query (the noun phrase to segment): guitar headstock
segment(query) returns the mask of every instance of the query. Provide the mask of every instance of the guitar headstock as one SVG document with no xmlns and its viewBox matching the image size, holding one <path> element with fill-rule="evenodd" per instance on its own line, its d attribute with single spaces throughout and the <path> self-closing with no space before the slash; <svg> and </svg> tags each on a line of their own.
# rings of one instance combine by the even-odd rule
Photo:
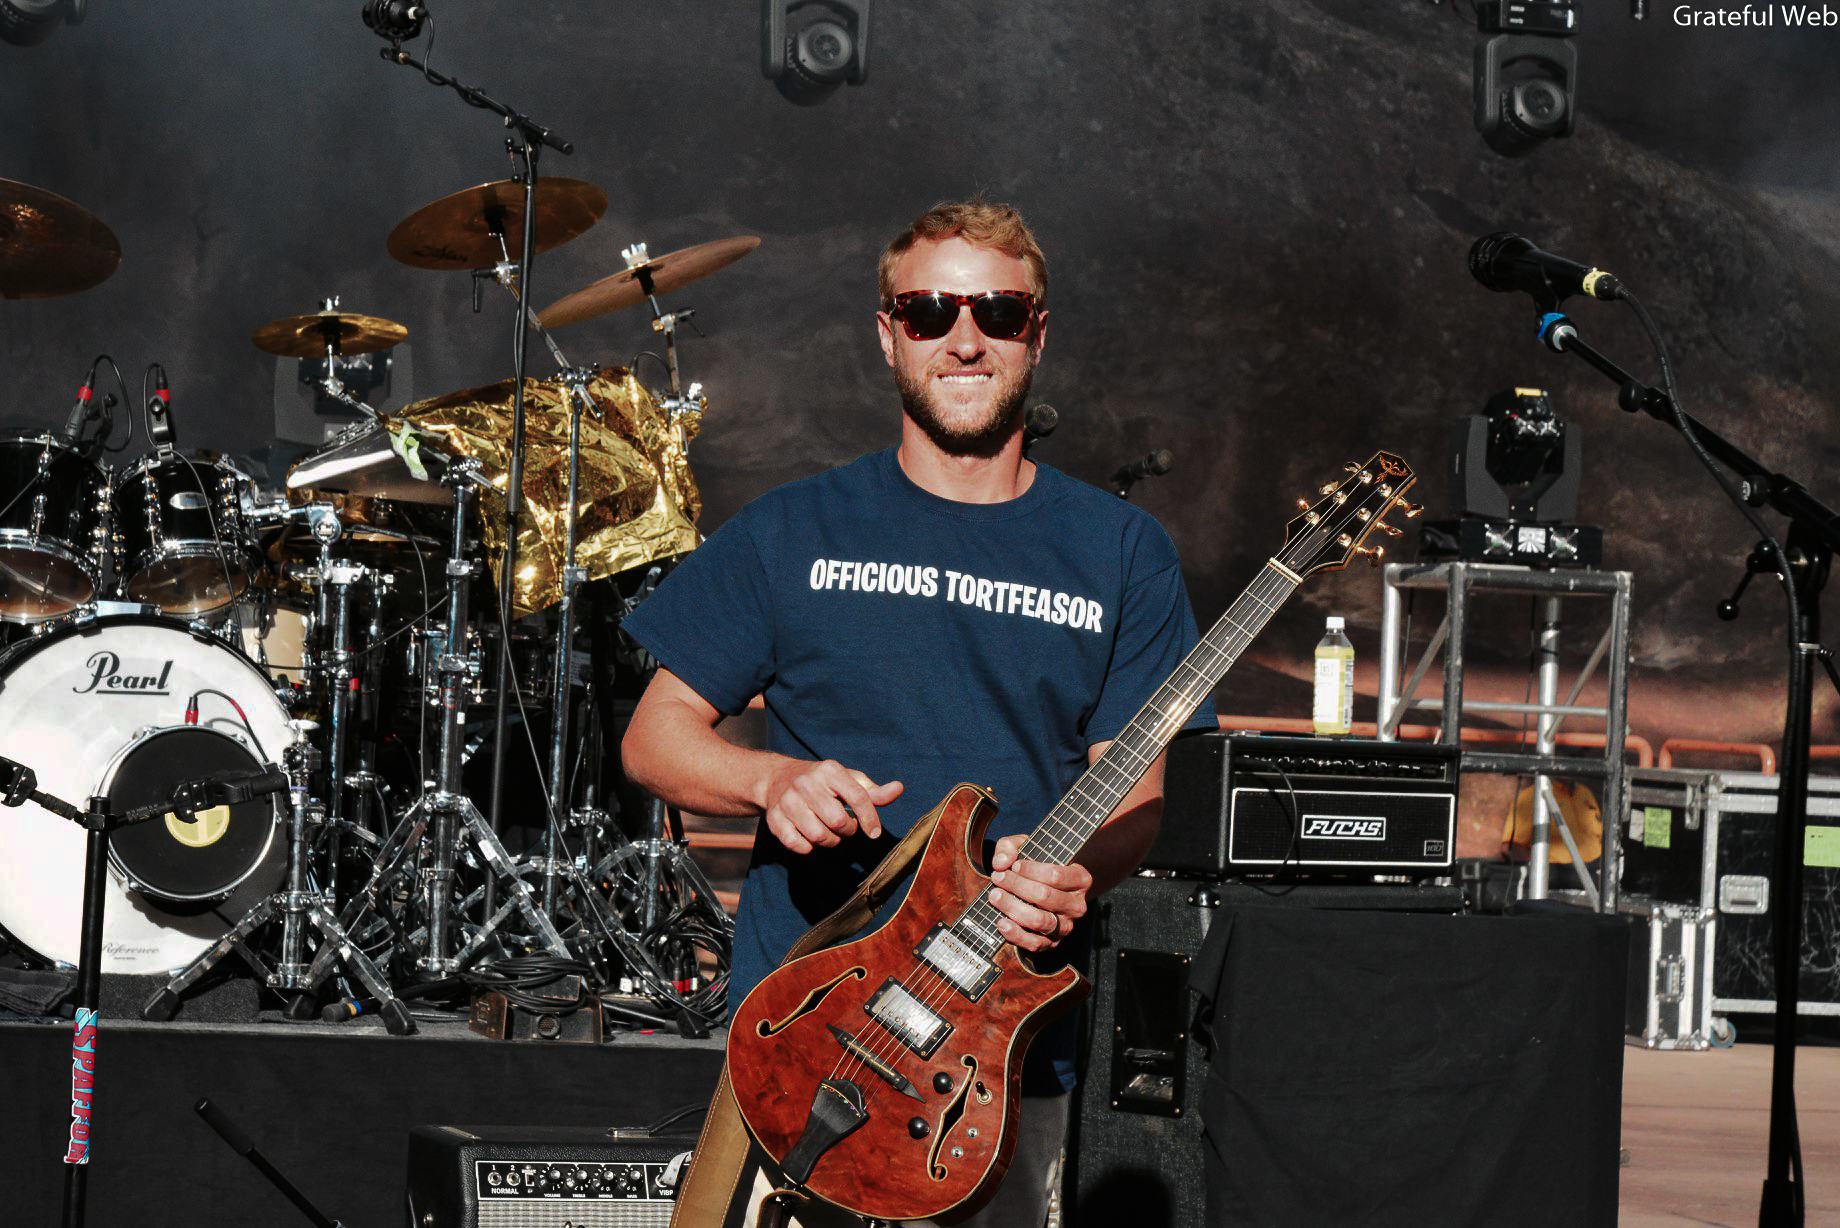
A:
<svg viewBox="0 0 1840 1228">
<path fill-rule="evenodd" d="M 1317 572 L 1345 568 L 1357 553 L 1367 558 L 1370 564 L 1377 567 L 1384 552 L 1383 546 L 1364 546 L 1365 540 L 1377 530 L 1396 538 L 1402 531 L 1382 519 L 1396 505 L 1407 518 L 1416 518 L 1424 508 L 1403 502 L 1402 496 L 1417 480 L 1412 468 L 1398 455 L 1379 450 L 1366 463 L 1345 465 L 1346 478 L 1321 486 L 1316 500 L 1298 499 L 1302 513 L 1288 522 L 1285 546 L 1276 559 L 1300 578 Z"/>
</svg>

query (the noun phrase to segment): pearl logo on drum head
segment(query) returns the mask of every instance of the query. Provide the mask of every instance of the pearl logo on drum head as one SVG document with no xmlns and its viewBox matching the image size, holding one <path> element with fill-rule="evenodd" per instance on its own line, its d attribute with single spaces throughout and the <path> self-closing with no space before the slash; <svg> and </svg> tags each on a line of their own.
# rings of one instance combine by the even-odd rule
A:
<svg viewBox="0 0 1840 1228">
<path fill-rule="evenodd" d="M 173 666 L 172 659 L 163 660 L 157 673 L 123 673 L 122 660 L 117 653 L 102 649 L 90 655 L 84 665 L 91 675 L 86 685 L 71 687 L 73 692 L 79 694 L 126 695 L 170 695 L 168 684 Z"/>
</svg>

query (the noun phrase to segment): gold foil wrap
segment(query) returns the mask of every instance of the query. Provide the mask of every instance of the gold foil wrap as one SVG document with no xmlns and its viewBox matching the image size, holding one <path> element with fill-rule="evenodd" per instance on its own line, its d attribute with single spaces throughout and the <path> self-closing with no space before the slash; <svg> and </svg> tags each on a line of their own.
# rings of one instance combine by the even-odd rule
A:
<svg viewBox="0 0 1840 1228">
<path fill-rule="evenodd" d="M 697 545 L 700 499 L 684 449 L 700 423 L 694 413 L 674 425 L 627 369 L 609 368 L 596 372 L 588 388 L 599 412 L 582 413 L 576 525 L 576 562 L 589 581 L 691 550 Z M 569 390 L 559 380 L 530 380 L 525 382 L 525 442 L 521 508 L 513 598 L 515 617 L 547 608 L 560 601 L 569 464 Z M 505 492 L 509 489 L 514 383 L 508 380 L 415 403 L 392 415 L 432 437 L 426 444 L 451 456 L 478 459 L 497 494 L 482 492 L 476 502 L 480 539 L 495 579 L 501 570 L 506 541 Z"/>
</svg>

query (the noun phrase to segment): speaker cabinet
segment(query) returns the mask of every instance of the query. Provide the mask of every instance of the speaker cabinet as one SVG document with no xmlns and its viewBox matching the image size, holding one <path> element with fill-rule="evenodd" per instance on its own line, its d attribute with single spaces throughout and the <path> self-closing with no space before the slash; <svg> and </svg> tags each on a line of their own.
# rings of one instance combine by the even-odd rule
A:
<svg viewBox="0 0 1840 1228">
<path fill-rule="evenodd" d="M 1215 918 L 1245 906 L 1266 906 L 1278 911 L 1349 911 L 1453 913 L 1462 907 L 1459 889 L 1399 884 L 1304 884 L 1277 889 L 1244 884 L 1133 876 L 1101 897 L 1096 908 L 1092 973 L 1096 988 L 1088 1006 L 1089 1031 L 1063 1190 L 1065 1221 L 1074 1228 L 1112 1228 L 1120 1223 L 1169 1228 L 1199 1228 L 1219 1222 L 1207 1218 L 1201 1105 L 1212 1054 L 1196 1027 L 1197 999 L 1189 987 L 1194 960 Z"/>
<path fill-rule="evenodd" d="M 1219 899 L 1209 884 L 1170 879 L 1130 878 L 1099 899 L 1093 960 L 1095 990 L 1089 1009 L 1091 1027 L 1063 1198 L 1067 1223 L 1079 1228 L 1135 1223 L 1180 1228 L 1198 1228 L 1205 1223 L 1198 1096 L 1208 1057 L 1192 1036 L 1193 1000 L 1188 988 L 1191 965 Z"/>
</svg>

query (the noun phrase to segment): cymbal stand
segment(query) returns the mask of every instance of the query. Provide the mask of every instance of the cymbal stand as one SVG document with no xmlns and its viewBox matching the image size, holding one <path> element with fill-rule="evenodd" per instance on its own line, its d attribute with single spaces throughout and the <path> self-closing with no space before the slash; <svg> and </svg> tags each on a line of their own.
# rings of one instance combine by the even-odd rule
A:
<svg viewBox="0 0 1840 1228">
<path fill-rule="evenodd" d="M 701 383 L 692 382 L 686 394 L 682 386 L 677 351 L 677 328 L 680 323 L 689 323 L 693 330 L 695 310 L 687 308 L 676 312 L 664 312 L 658 301 L 646 244 L 639 243 L 621 252 L 653 311 L 652 329 L 664 338 L 669 395 L 661 399 L 660 404 L 673 424 L 680 449 L 687 449 L 688 440 L 682 422 L 687 416 L 702 413 L 706 406 Z"/>
<path fill-rule="evenodd" d="M 232 952 L 236 950 L 271 988 L 310 992 L 331 968 L 330 959 L 322 970 L 320 960 L 329 951 L 380 1004 L 379 1013 L 392 1035 L 411 1035 L 417 1030 L 403 1002 L 395 996 L 383 972 L 358 948 L 332 911 L 330 885 L 316 887 L 309 878 L 309 828 L 325 819 L 320 805 L 310 794 L 312 774 L 319 768 L 320 754 L 308 740 L 317 723 L 298 719 L 289 723 L 295 737 L 282 755 L 289 793 L 289 840 L 287 888 L 260 901 L 236 926 L 177 974 L 140 1008 L 141 1018 L 151 1021 L 170 1019 L 177 1011 L 180 995 Z M 246 942 L 252 933 L 279 915 L 282 921 L 281 955 L 271 968 Z M 306 957 L 307 927 L 318 930 L 324 944 L 310 967 Z"/>
<path fill-rule="evenodd" d="M 382 901 L 385 883 L 410 864 L 415 853 L 427 854 L 417 890 L 424 925 L 406 938 L 405 945 L 423 944 L 415 966 L 420 974 L 446 977 L 473 959 L 515 909 L 529 926 L 536 940 L 551 954 L 567 959 L 570 951 L 521 878 L 507 850 L 462 789 L 464 750 L 463 712 L 467 687 L 478 666 L 469 658 L 466 637 L 468 587 L 475 565 L 466 555 L 467 505 L 481 466 L 473 459 L 451 463 L 441 480 L 453 489 L 454 513 L 451 553 L 446 566 L 448 620 L 438 662 L 441 719 L 437 746 L 438 772 L 434 787 L 411 807 L 381 850 L 369 884 L 355 897 L 374 909 Z M 488 874 L 488 884 L 502 879 L 507 895 L 455 951 L 453 882 L 462 831 L 471 838 Z M 323 949 L 315 966 L 328 957 Z"/>
</svg>

